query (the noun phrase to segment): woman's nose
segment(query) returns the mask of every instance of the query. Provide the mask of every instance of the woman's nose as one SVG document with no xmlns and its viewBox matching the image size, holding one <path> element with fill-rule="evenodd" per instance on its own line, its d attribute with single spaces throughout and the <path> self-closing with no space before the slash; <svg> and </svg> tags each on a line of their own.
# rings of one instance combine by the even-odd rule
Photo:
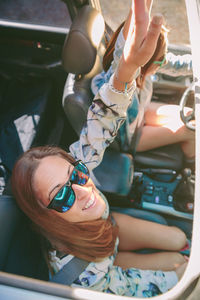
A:
<svg viewBox="0 0 200 300">
<path fill-rule="evenodd" d="M 76 184 L 72 184 L 72 187 L 73 189 L 77 200 L 82 200 L 89 196 L 90 194 L 91 196 L 92 191 L 92 187 L 90 186 L 85 185 L 83 186 Z"/>
</svg>

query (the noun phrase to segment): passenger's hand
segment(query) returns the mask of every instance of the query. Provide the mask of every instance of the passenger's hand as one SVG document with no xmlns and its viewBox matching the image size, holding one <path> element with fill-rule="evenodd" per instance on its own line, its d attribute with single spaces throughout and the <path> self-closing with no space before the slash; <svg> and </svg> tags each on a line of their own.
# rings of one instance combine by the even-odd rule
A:
<svg viewBox="0 0 200 300">
<path fill-rule="evenodd" d="M 125 45 L 122 57 L 121 57 L 119 65 L 116 71 L 114 82 L 114 87 L 118 89 L 123 89 L 123 83 L 127 82 L 131 82 L 134 78 L 137 68 L 147 63 L 152 56 L 156 48 L 157 42 L 161 29 L 163 18 L 160 14 L 153 17 L 151 22 L 149 22 L 149 9 L 151 5 L 151 1 L 147 0 L 148 8 L 146 4 L 146 0 L 133 0 L 133 5 L 132 6 L 133 12 Z"/>
</svg>

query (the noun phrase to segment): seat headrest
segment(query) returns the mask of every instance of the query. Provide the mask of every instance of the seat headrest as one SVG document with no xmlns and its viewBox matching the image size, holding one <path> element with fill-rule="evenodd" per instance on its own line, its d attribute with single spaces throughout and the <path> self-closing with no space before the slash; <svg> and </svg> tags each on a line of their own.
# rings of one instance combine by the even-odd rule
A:
<svg viewBox="0 0 200 300">
<path fill-rule="evenodd" d="M 81 6 L 86 4 L 89 2 L 86 0 L 74 0 L 76 4 L 77 7 L 81 7 Z"/>
<path fill-rule="evenodd" d="M 99 45 L 102 38 L 104 32 L 105 26 L 104 20 L 101 14 L 95 9 L 87 5 L 82 8 L 77 15 L 72 24 L 68 35 L 66 38 L 63 49 L 62 59 L 64 68 L 68 73 L 72 73 L 77 75 L 89 73 L 94 65 L 96 59 L 97 51 Z"/>
</svg>

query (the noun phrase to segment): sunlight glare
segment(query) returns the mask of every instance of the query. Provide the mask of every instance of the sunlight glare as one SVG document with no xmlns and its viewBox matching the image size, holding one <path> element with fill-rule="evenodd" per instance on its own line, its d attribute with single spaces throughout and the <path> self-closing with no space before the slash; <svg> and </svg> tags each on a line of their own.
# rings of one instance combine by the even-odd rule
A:
<svg viewBox="0 0 200 300">
<path fill-rule="evenodd" d="M 174 133 L 180 128 L 183 126 L 183 123 L 180 117 L 176 119 L 177 109 L 176 111 L 174 105 L 163 105 L 157 109 L 157 115 L 158 119 L 157 124 L 172 131 Z"/>
<path fill-rule="evenodd" d="M 91 31 L 92 42 L 95 47 L 97 47 L 98 46 L 104 32 L 105 26 L 104 20 L 101 14 L 98 14 L 96 17 L 92 28 Z"/>
</svg>

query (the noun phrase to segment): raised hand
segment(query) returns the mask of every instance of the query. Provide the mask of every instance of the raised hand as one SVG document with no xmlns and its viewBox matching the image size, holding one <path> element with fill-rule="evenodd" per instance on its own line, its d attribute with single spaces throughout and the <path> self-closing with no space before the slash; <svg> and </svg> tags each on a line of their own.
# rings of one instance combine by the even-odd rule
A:
<svg viewBox="0 0 200 300">
<path fill-rule="evenodd" d="M 151 0 L 133 0 L 131 10 L 131 17 L 127 37 L 122 57 L 121 56 L 120 62 L 115 74 L 114 87 L 120 90 L 124 89 L 123 83 L 127 82 L 131 82 L 134 78 L 137 68 L 145 64 L 152 56 L 155 50 L 163 21 L 162 15 L 155 15 L 150 22 L 149 17 L 149 10 L 151 6 Z"/>
</svg>

